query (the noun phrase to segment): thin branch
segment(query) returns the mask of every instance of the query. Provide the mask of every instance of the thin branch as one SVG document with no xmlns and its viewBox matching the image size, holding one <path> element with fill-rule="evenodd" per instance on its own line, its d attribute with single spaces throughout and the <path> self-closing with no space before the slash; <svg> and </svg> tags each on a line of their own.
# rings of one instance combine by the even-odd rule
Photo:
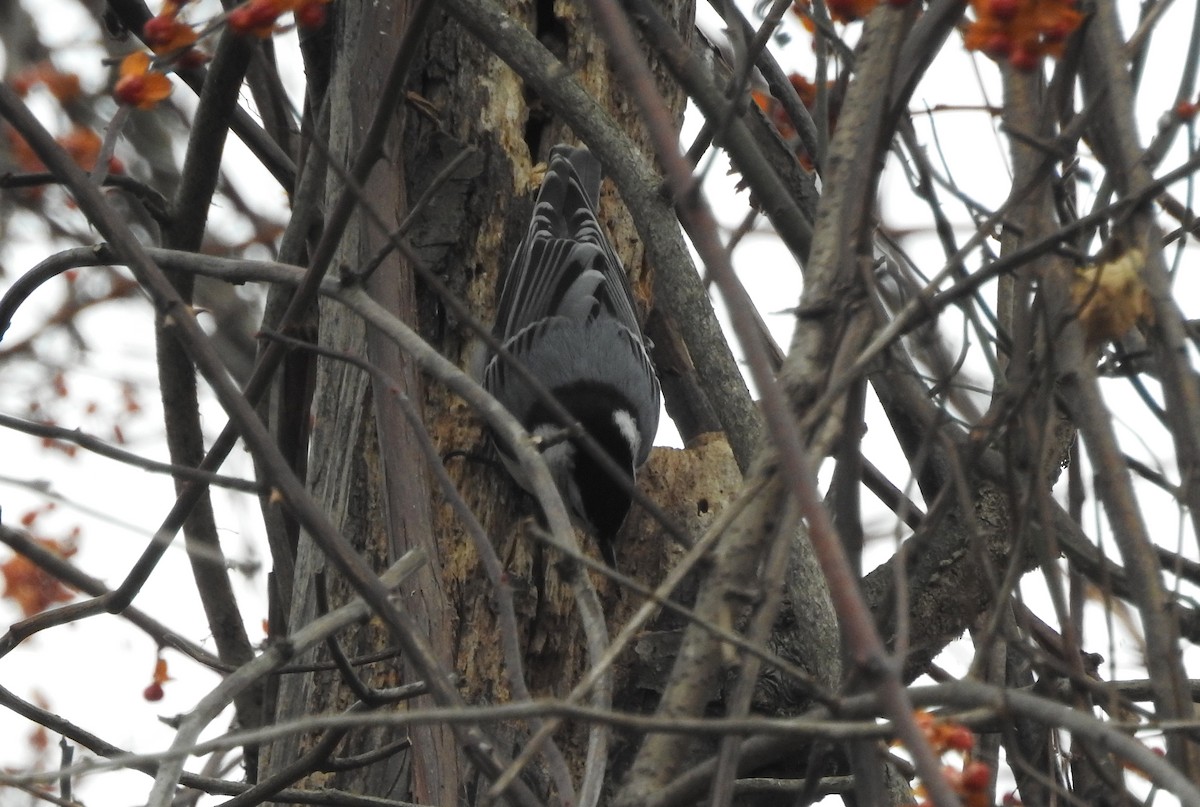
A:
<svg viewBox="0 0 1200 807">
<path fill-rule="evenodd" d="M 843 700 L 838 711 L 845 716 L 832 721 L 823 707 L 802 716 L 789 718 L 662 718 L 568 705 L 552 700 L 474 707 L 310 716 L 295 721 L 248 731 L 236 731 L 181 749 L 111 758 L 104 761 L 82 761 L 65 770 L 21 773 L 0 773 L 0 783 L 38 783 L 69 775 L 143 765 L 184 755 L 201 755 L 224 749 L 274 740 L 294 733 L 343 727 L 406 726 L 440 723 L 470 725 L 545 717 L 604 722 L 610 726 L 644 733 L 664 732 L 718 737 L 733 734 L 754 735 L 748 744 L 759 762 L 773 755 L 793 752 L 799 739 L 837 740 L 894 738 L 898 727 L 889 722 L 876 722 L 887 708 L 881 696 L 871 693 Z M 1112 723 L 1038 694 L 964 680 L 910 689 L 913 704 L 922 708 L 953 707 L 937 716 L 969 724 L 986 724 L 998 716 L 1016 714 L 1069 732 L 1113 753 L 1137 769 L 1187 807 L 1200 807 L 1200 787 L 1130 734 L 1134 732 L 1193 732 L 1200 724 L 1196 719 L 1154 723 Z M 690 786 L 711 776 L 712 761 L 694 767 L 687 775 L 645 802 L 648 807 L 682 804 L 684 779 Z M 0 703 L 25 704 L 0 687 Z"/>
<path fill-rule="evenodd" d="M 9 87 L 0 84 L 0 112 L 24 136 L 44 163 L 54 172 L 65 179 L 82 211 L 125 260 L 152 298 L 164 319 L 173 323 L 188 346 L 190 354 L 251 449 L 269 471 L 271 481 L 329 559 L 386 622 L 393 635 L 430 685 L 437 701 L 449 705 L 462 703 L 461 695 L 447 683 L 438 660 L 411 616 L 391 603 L 387 592 L 362 556 L 339 533 L 299 480 L 291 472 L 289 465 L 241 391 L 227 375 L 223 365 L 204 332 L 172 286 L 98 190 L 52 138 Z M 477 728 L 459 727 L 458 737 L 468 754 L 490 779 L 504 768 L 495 743 L 487 739 Z M 173 766 L 160 770 L 150 803 L 156 807 L 167 804 L 180 770 Z M 512 792 L 522 804 L 533 806 L 538 800 L 519 782 Z M 560 504 L 558 523 L 565 532 L 569 521 Z M 554 486 L 543 463 L 541 470 L 548 488 Z"/>
<path fill-rule="evenodd" d="M 403 386 L 399 381 L 368 362 L 340 351 L 331 350 L 292 339 L 279 334 L 262 334 L 297 349 L 310 350 L 321 356 L 348 363 L 369 373 L 375 381 L 377 394 L 385 390 L 396 400 L 413 430 L 417 443 L 445 499 L 454 511 L 473 543 L 495 592 L 493 599 L 498 611 L 507 678 L 515 700 L 533 700 L 525 676 L 520 634 L 511 584 L 489 536 L 461 495 L 446 470 L 441 456 L 411 399 L 402 393 Z M 577 803 L 574 785 L 566 759 L 558 745 L 550 741 L 546 756 L 562 798 L 573 804 Z M 343 676 L 361 699 L 369 702 L 376 696 L 370 691 L 363 691 L 365 687 L 352 670 L 343 669 Z M 328 639 L 335 659 L 339 658 L 340 650 L 332 636 Z M 317 587 L 318 603 L 324 599 L 324 586 L 319 580 Z M 605 742 L 606 738 L 597 736 L 592 742 Z M 592 625 L 592 631 L 604 630 L 603 626 Z M 542 729 L 540 722 L 534 722 L 534 731 Z M 580 618 L 587 619 L 591 615 L 583 611 Z"/>
<path fill-rule="evenodd" d="M 16 696 L 0 686 L 0 705 L 29 720 L 67 738 L 95 754 L 110 758 L 120 757 L 129 761 L 121 767 L 140 772 L 153 777 L 158 768 L 158 763 L 150 760 L 139 760 L 137 756 L 109 743 L 54 714 Z M 328 788 L 317 790 L 288 788 L 275 794 L 281 802 L 321 805 L 328 807 L 425 807 L 408 802 L 353 794 Z M 245 792 L 253 786 L 242 782 L 233 782 L 186 772 L 180 778 L 180 785 L 213 795 L 237 795 Z"/>
<path fill-rule="evenodd" d="M 752 459 L 761 439 L 761 418 L 706 295 L 681 234 L 669 200 L 661 195 L 661 180 L 578 80 L 563 72 L 560 63 L 531 32 L 518 25 L 491 0 L 446 0 L 444 7 L 463 26 L 508 64 L 584 140 L 615 182 L 629 210 L 655 272 L 653 279 L 656 304 L 670 313 L 683 336 L 703 386 L 724 429 L 739 466 L 745 471 Z"/>
<path fill-rule="evenodd" d="M 186 758 L 186 750 L 195 744 L 201 732 L 243 691 L 255 685 L 264 677 L 285 664 L 289 659 L 346 627 L 368 616 L 372 610 L 363 599 L 358 599 L 324 616 L 319 617 L 287 637 L 286 641 L 275 644 L 227 676 L 215 687 L 182 719 L 170 749 L 185 753 L 169 759 L 160 769 L 156 777 L 156 784 L 166 781 L 174 783 L 181 771 L 175 770 Z M 409 552 L 378 577 L 378 584 L 386 590 L 396 589 L 427 561 L 421 552 Z M 263 785 L 263 789 L 285 786 L 293 780 L 283 774 L 295 772 L 289 768 L 280 770 L 278 777 L 273 776 Z M 319 757 L 303 757 L 304 764 L 322 757 L 341 741 L 336 732 L 327 735 Z"/>
<path fill-rule="evenodd" d="M 53 577 L 72 587 L 95 597 L 102 597 L 110 591 L 102 582 L 85 574 L 67 560 L 48 550 L 19 531 L 0 525 L 0 541 L 17 553 L 28 558 Z M 231 668 L 223 661 L 133 606 L 122 611 L 121 616 L 144 631 L 161 647 L 171 647 L 210 669 L 220 672 L 228 672 Z M 0 658 L 30 634 L 18 631 L 18 625 L 14 623 L 0 643 Z"/>
<path fill-rule="evenodd" d="M 27 420 L 0 413 L 0 427 L 39 437 L 73 443 L 94 453 L 150 472 L 166 474 L 177 478 L 201 481 L 207 484 L 247 493 L 261 493 L 263 488 L 258 482 L 208 472 L 189 466 L 183 466 L 152 460 L 135 453 L 118 448 L 95 436 L 85 433 L 79 429 L 71 429 Z"/>
</svg>

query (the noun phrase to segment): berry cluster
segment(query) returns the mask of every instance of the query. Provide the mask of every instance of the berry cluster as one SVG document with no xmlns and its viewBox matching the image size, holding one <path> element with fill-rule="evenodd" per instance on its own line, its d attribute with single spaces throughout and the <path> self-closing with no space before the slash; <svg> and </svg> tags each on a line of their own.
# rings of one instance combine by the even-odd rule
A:
<svg viewBox="0 0 1200 807">
<path fill-rule="evenodd" d="M 8 82 L 12 89 L 23 98 L 36 86 L 42 85 L 62 104 L 68 104 L 77 100 L 82 92 L 80 79 L 76 73 L 59 71 L 50 61 L 41 61 L 12 75 Z"/>
<path fill-rule="evenodd" d="M 324 24 L 326 17 L 325 5 L 331 0 L 251 0 L 229 12 L 226 21 L 231 30 L 243 34 L 249 34 L 262 38 L 270 36 L 275 30 L 278 17 L 292 11 L 297 24 L 304 28 L 316 28 Z"/>
<path fill-rule="evenodd" d="M 181 13 L 190 0 L 167 0 L 159 14 L 145 22 L 141 37 L 156 56 L 141 52 L 130 53 L 121 63 L 118 80 L 112 93 L 118 102 L 141 109 L 151 109 L 170 94 L 171 84 L 165 73 L 172 70 L 194 68 L 209 58 L 199 46 L 201 39 L 224 26 L 236 34 L 267 38 L 277 30 L 279 17 L 291 12 L 298 26 L 313 29 L 324 24 L 326 17 L 326 5 L 332 0 L 249 0 L 198 30 L 196 26 L 181 19 Z"/>
<path fill-rule="evenodd" d="M 17 604 L 25 617 L 30 617 L 43 611 L 55 604 L 71 601 L 76 595 L 58 579 L 25 555 L 16 554 L 0 565 L 0 579 L 4 584 L 0 597 Z M 42 538 L 34 539 L 42 548 L 62 558 L 70 558 L 77 550 L 75 539 L 79 533 L 77 528 L 65 542 Z M 52 502 L 39 509 L 27 512 L 21 519 L 21 525 L 29 529 L 40 515 L 55 508 Z"/>
<path fill-rule="evenodd" d="M 826 0 L 826 7 L 832 20 L 841 23 L 848 23 L 863 19 L 868 15 L 885 0 Z M 806 28 L 810 31 L 815 31 L 815 25 L 812 20 L 811 11 L 811 0 L 796 0 L 792 6 L 792 12 L 801 19 Z M 886 0 L 887 5 L 898 8 L 907 6 L 912 0 Z"/>
<path fill-rule="evenodd" d="M 84 95 L 79 77 L 75 73 L 59 71 L 49 60 L 26 67 L 9 78 L 9 85 L 23 98 L 39 87 L 44 88 L 54 99 L 72 123 L 72 127 L 67 133 L 56 137 L 57 142 L 79 166 L 88 171 L 94 170 L 101 156 L 102 139 L 95 130 L 79 122 L 85 118 L 79 111 Z M 42 173 L 47 169 L 29 144 L 14 130 L 5 126 L 3 131 L 8 143 L 8 154 L 23 173 Z M 124 173 L 124 166 L 117 157 L 108 156 L 106 172 L 114 174 Z M 43 189 L 35 186 L 23 189 L 23 193 L 30 198 L 40 198 Z"/>
<path fill-rule="evenodd" d="M 1078 11 L 1074 0 L 970 0 L 975 19 L 968 27 L 965 34 L 965 44 L 968 49 L 981 51 L 997 61 L 1008 61 L 1014 68 L 1027 71 L 1036 69 L 1041 63 L 1044 56 L 1061 56 L 1067 39 L 1078 27 L 1082 20 L 1082 14 Z"/>
<path fill-rule="evenodd" d="M 790 118 L 782 106 L 774 97 L 764 90 L 754 89 L 751 94 L 754 101 L 775 127 L 782 138 L 790 143 L 796 138 L 797 134 Z M 816 106 L 817 86 L 799 73 L 791 73 L 788 79 L 804 106 L 811 112 Z M 827 115 L 828 131 L 832 133 L 836 125 L 842 101 L 841 84 L 832 81 L 826 83 L 827 99 Z M 812 170 L 814 166 L 812 158 L 802 144 L 798 142 L 794 144 L 797 158 L 806 169 Z"/>
<path fill-rule="evenodd" d="M 952 754 L 961 758 L 961 765 L 947 764 L 941 771 L 946 781 L 967 807 L 992 807 L 991 784 L 994 769 L 986 763 L 972 759 L 971 754 L 975 744 L 975 734 L 967 727 L 957 722 L 941 719 L 926 711 L 920 710 L 915 713 L 914 718 L 933 750 L 940 755 Z M 1018 804 L 1007 796 L 1005 804 Z M 918 786 L 917 793 L 922 796 L 924 787 Z M 926 807 L 929 803 L 922 801 L 919 807 Z"/>
</svg>

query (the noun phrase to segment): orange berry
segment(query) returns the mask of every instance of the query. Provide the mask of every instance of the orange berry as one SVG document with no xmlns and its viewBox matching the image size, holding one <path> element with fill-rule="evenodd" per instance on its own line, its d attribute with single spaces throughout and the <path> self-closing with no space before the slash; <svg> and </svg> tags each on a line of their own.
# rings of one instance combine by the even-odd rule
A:
<svg viewBox="0 0 1200 807">
<path fill-rule="evenodd" d="M 156 659 L 155 668 L 153 676 L 153 682 L 161 685 L 171 679 L 168 672 L 168 665 L 166 660 L 162 658 Z"/>
<path fill-rule="evenodd" d="M 171 82 L 166 76 L 156 72 L 151 72 L 151 63 L 149 55 L 143 52 L 130 53 L 122 62 L 120 69 L 120 77 L 113 90 L 113 96 L 119 103 L 132 105 L 140 109 L 150 109 L 169 95 L 171 91 Z"/>
<path fill-rule="evenodd" d="M 42 80 L 49 91 L 61 102 L 65 103 L 73 101 L 81 95 L 81 86 L 79 77 L 73 73 L 61 73 L 51 68 L 42 74 Z"/>
</svg>

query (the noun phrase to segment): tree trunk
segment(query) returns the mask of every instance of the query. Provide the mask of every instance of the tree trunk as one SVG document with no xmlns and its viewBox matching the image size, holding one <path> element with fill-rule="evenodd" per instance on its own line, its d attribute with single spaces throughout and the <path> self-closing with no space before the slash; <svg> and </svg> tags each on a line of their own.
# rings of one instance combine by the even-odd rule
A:
<svg viewBox="0 0 1200 807">
<path fill-rule="evenodd" d="M 492 452 L 477 417 L 457 396 L 419 376 L 409 359 L 337 305 L 322 304 L 320 344 L 368 360 L 387 374 L 393 387 L 381 390 L 360 368 L 323 358 L 319 363 L 309 484 L 340 528 L 380 570 L 409 549 L 422 548 L 430 561 L 404 588 L 404 604 L 423 627 L 445 669 L 460 676 L 459 689 L 468 704 L 496 704 L 510 700 L 492 586 L 458 517 L 439 494 L 397 396 L 415 402 L 443 457 L 447 470 L 490 536 L 513 590 L 528 684 L 533 695 L 563 696 L 576 684 L 588 662 L 571 591 L 556 558 L 524 533 L 533 507 L 496 463 L 478 460 Z M 471 153 L 417 218 L 407 236 L 421 261 L 447 283 L 480 322 L 490 325 L 501 275 L 526 225 L 538 179 L 534 168 L 559 141 L 577 141 L 510 69 L 460 26 L 435 11 L 408 79 L 409 97 L 393 123 L 384 160 L 372 174 L 364 196 L 393 231 L 405 218 L 408 206 L 463 149 Z M 333 752 L 337 758 L 373 751 L 408 736 L 412 746 L 362 768 L 311 776 L 301 784 L 430 804 L 467 804 L 481 801 L 488 784 L 468 765 L 449 727 L 354 729 Z M 353 161 L 410 13 L 405 3 L 338 4 L 329 90 L 332 153 L 345 164 Z M 629 103 L 613 85 L 602 47 L 580 3 L 505 3 L 506 11 L 535 32 L 639 144 L 643 141 Z M 394 253 L 370 276 L 370 294 L 463 368 L 469 368 L 481 342 Z M 717 439 L 688 452 L 658 451 L 641 477 L 649 487 L 705 469 L 702 480 L 689 478 L 690 494 L 671 508 L 678 520 L 700 532 L 741 479 L 725 443 Z M 358 699 L 336 670 L 283 676 L 275 718 L 279 722 L 344 710 Z M 650 520 L 633 517 L 621 540 L 623 570 L 655 583 L 681 551 L 650 528 Z M 601 215 L 637 289 L 649 289 L 647 270 L 631 219 L 606 182 Z M 317 594 L 326 565 L 317 547 L 301 535 L 289 625 L 293 629 L 317 616 Z M 343 239 L 339 261 L 349 269 L 361 267 L 387 243 L 387 235 L 359 214 Z M 372 688 L 411 683 L 420 677 L 406 659 L 394 656 L 355 667 L 361 679 Z M 390 647 L 386 630 L 368 623 L 337 638 L 349 658 L 377 653 Z M 267 751 L 266 776 L 315 746 L 321 734 L 279 740 Z M 587 751 L 587 726 L 570 726 L 554 736 L 577 779 Z M 486 726 L 502 758 L 515 757 L 530 734 L 528 725 Z M 597 580 L 612 627 L 640 603 Z M 547 772 L 536 765 L 522 776 L 539 796 L 551 793 Z M 627 701 L 647 698 L 621 667 L 617 689 Z M 337 578 L 327 580 L 330 608 L 344 602 L 348 589 Z M 669 10 L 689 32 L 693 4 L 682 1 Z M 683 95 L 664 81 L 661 87 L 681 118 Z M 328 664 L 331 655 L 323 648 L 295 662 Z M 342 182 L 332 172 L 327 197 L 333 199 Z M 410 702 L 413 709 L 434 705 L 424 698 Z M 643 315 L 653 303 L 642 293 Z"/>
</svg>

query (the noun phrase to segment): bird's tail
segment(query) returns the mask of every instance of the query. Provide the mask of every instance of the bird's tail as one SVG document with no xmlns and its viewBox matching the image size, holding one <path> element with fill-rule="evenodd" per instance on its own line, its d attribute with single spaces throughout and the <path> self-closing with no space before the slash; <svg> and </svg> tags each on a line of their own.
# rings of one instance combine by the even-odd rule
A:
<svg viewBox="0 0 1200 807">
<path fill-rule="evenodd" d="M 598 205 L 602 174 L 601 164 L 587 149 L 561 144 L 552 147 L 549 156 L 547 178 L 554 175 L 567 179 L 566 185 L 570 185 L 568 172 L 564 171 L 560 161 L 567 162 L 578 181 L 578 190 L 587 200 L 590 207 L 595 210 Z M 559 209 L 570 209 L 560 206 Z"/>
</svg>

